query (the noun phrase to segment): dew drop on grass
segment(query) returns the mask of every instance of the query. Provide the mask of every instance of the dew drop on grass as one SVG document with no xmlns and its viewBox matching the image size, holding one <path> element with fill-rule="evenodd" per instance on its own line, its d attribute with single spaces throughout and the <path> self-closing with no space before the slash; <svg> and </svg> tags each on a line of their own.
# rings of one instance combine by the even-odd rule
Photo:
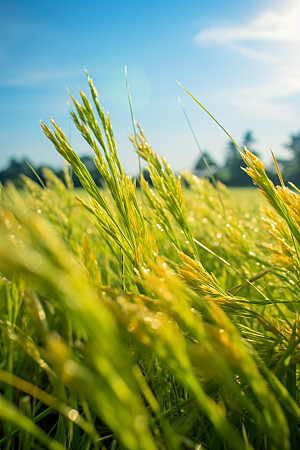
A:
<svg viewBox="0 0 300 450">
<path fill-rule="evenodd" d="M 143 415 L 140 415 L 136 417 L 135 424 L 136 428 L 140 430 L 146 430 L 149 424 L 147 416 Z"/>
<path fill-rule="evenodd" d="M 73 409 L 71 409 L 68 414 L 68 416 L 71 421 L 75 421 L 77 419 L 79 415 L 78 411 L 77 411 Z"/>
<path fill-rule="evenodd" d="M 161 320 L 157 319 L 158 318 L 154 318 L 151 324 L 151 328 L 154 329 L 158 329 L 162 324 Z"/>
<path fill-rule="evenodd" d="M 13 332 L 12 334 L 10 329 L 10 331 L 9 338 L 14 341 L 18 340 L 17 339 L 17 337 Z"/>
<path fill-rule="evenodd" d="M 39 310 L 38 314 L 40 319 L 43 320 L 47 319 L 46 318 L 45 312 L 41 309 L 42 310 Z"/>
<path fill-rule="evenodd" d="M 77 370 L 77 364 L 72 360 L 68 360 L 64 365 L 64 371 L 69 375 L 72 377 L 76 375 L 75 374 Z"/>
</svg>

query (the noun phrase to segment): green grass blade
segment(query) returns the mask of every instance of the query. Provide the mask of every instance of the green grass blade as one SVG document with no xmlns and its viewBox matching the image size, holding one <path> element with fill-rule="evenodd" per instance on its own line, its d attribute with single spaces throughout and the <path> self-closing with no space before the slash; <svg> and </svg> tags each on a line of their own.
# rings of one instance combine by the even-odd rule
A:
<svg viewBox="0 0 300 450">
<path fill-rule="evenodd" d="M 16 426 L 28 433 L 36 437 L 39 441 L 47 446 L 51 450 L 66 450 L 66 448 L 62 445 L 48 436 L 48 435 L 31 420 L 19 411 L 12 403 L 7 401 L 3 396 L 0 396 L 0 416 L 3 421 L 12 423 Z"/>
<path fill-rule="evenodd" d="M 137 141 L 136 129 L 135 124 L 136 123 L 135 121 L 133 109 L 132 101 L 129 87 L 127 71 L 127 66 L 125 66 L 125 77 L 126 83 L 127 93 L 129 104 L 132 122 L 135 139 Z M 140 179 L 141 196 L 142 208 L 142 212 L 143 210 L 143 196 L 142 179 L 143 173 L 142 175 L 141 159 L 139 153 L 138 156 L 139 169 Z"/>
<path fill-rule="evenodd" d="M 201 155 L 206 167 L 208 171 L 214 186 L 218 193 L 223 212 L 224 216 L 225 220 L 226 218 L 226 213 L 222 198 L 221 193 L 218 187 L 214 176 L 206 159 L 202 151 L 201 147 L 194 131 L 187 114 L 185 108 L 184 108 L 180 98 L 178 97 L 179 102 L 181 106 L 186 119 L 193 136 L 199 151 Z"/>
<path fill-rule="evenodd" d="M 217 124 L 225 133 L 229 138 L 236 146 L 240 151 L 242 151 L 236 142 L 226 130 L 215 118 L 193 95 L 189 92 L 177 81 L 177 82 L 186 93 L 202 108 Z"/>
</svg>

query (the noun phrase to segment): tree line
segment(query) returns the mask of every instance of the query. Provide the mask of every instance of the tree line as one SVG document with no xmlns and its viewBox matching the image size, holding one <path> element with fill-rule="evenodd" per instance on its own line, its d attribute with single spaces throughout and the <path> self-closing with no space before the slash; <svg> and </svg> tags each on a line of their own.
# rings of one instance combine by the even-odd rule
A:
<svg viewBox="0 0 300 450">
<path fill-rule="evenodd" d="M 225 185 L 235 187 L 252 185 L 252 180 L 245 172 L 241 170 L 242 160 L 238 150 L 233 142 L 229 140 L 223 165 L 218 165 L 208 151 L 204 151 L 203 154 L 215 178 L 223 182 Z M 22 187 L 23 183 L 20 177 L 21 173 L 41 184 L 45 183 L 45 179 L 42 166 L 37 167 L 28 162 L 24 159 L 20 161 L 12 157 L 7 168 L 0 171 L 0 182 L 4 185 L 7 181 L 11 181 L 18 187 Z M 290 141 L 284 146 L 290 150 L 292 155 L 290 159 L 277 159 L 278 164 L 284 180 L 292 182 L 300 188 L 300 133 L 290 136 Z M 95 182 L 100 187 L 104 186 L 102 177 L 97 169 L 91 156 L 83 156 L 81 159 L 91 174 Z M 245 146 L 259 157 L 259 154 L 255 148 L 255 141 L 252 131 L 247 131 L 244 136 L 241 148 Z M 202 176 L 208 178 L 209 174 L 202 156 L 200 156 L 193 170 L 198 176 Z M 278 185 L 278 177 L 275 168 L 269 168 L 267 173 L 274 183 Z M 51 168 L 58 178 L 64 180 L 63 169 L 55 170 Z M 74 172 L 73 174 L 74 187 L 82 187 L 78 178 Z M 150 176 L 145 169 L 143 173 L 146 180 L 151 183 Z"/>
<path fill-rule="evenodd" d="M 61 169 L 56 170 L 51 167 L 43 165 L 38 167 L 33 165 L 30 161 L 23 159 L 19 161 L 14 158 L 12 158 L 9 163 L 8 167 L 0 172 L 0 182 L 4 185 L 9 181 L 13 182 L 15 186 L 19 188 L 23 187 L 23 182 L 19 175 L 23 174 L 41 185 L 45 185 L 46 181 L 43 169 L 46 167 L 52 170 L 59 179 L 65 181 L 64 171 Z M 81 160 L 91 174 L 97 186 L 102 187 L 103 185 L 103 179 L 95 165 L 92 156 L 83 156 Z M 74 187 L 82 187 L 78 177 L 70 168 L 74 185 Z"/>
<path fill-rule="evenodd" d="M 245 186 L 252 186 L 252 179 L 241 169 L 242 163 L 241 157 L 235 144 L 229 140 L 224 162 L 221 166 L 216 163 L 209 152 L 204 151 L 203 154 L 213 173 L 215 178 L 223 182 L 225 185 L 234 187 Z M 284 180 L 289 181 L 300 187 L 300 133 L 290 136 L 290 141 L 284 146 L 291 151 L 291 158 L 287 159 L 278 158 L 277 162 Z M 253 153 L 257 156 L 261 157 L 255 148 L 255 141 L 252 131 L 247 131 L 244 136 L 241 148 L 245 146 Z M 209 174 L 202 156 L 200 156 L 195 166 L 195 173 L 199 176 L 209 177 Z M 278 184 L 278 176 L 274 166 L 266 170 L 270 179 L 276 184 Z"/>
</svg>

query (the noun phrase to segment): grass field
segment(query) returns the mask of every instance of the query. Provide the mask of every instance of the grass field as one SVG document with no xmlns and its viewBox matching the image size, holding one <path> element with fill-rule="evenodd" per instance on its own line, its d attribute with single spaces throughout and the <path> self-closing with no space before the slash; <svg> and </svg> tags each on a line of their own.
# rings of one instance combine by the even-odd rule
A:
<svg viewBox="0 0 300 450">
<path fill-rule="evenodd" d="M 265 202 L 263 198 L 255 187 L 251 188 L 245 187 L 238 187 L 234 188 L 229 188 L 229 191 L 232 197 L 236 200 L 241 203 L 246 202 L 244 203 L 250 206 L 252 205 L 256 208 L 259 208 L 261 204 L 265 204 Z"/>
<path fill-rule="evenodd" d="M 300 202 L 298 193 L 284 186 L 274 187 L 266 175 L 261 161 L 245 149 L 240 151 L 247 171 L 261 191 L 263 197 L 254 189 L 227 190 L 221 183 L 216 186 L 186 171 L 182 175 L 192 188 L 181 190 L 181 177 L 176 177 L 168 163 L 153 152 L 141 127 L 133 131 L 132 140 L 139 157 L 145 160 L 155 188 L 142 179 L 142 191 L 137 194 L 135 185 L 125 173 L 119 160 L 109 117 L 101 107 L 92 80 L 88 78 L 94 108 L 81 91 L 81 104 L 73 99 L 74 110 L 71 114 L 77 128 L 95 152 L 95 162 L 106 183 L 106 190 L 99 190 L 57 124 L 51 119 L 53 132 L 42 122 L 42 129 L 81 180 L 84 190 L 74 191 L 66 164 L 64 185 L 50 170 L 45 170 L 47 184 L 44 188 L 24 176 L 27 195 L 20 195 L 12 185 L 1 188 L 0 235 L 0 446 L 7 450 L 27 449 L 176 450 L 182 449 L 239 450 L 282 450 L 297 449 L 299 445 L 299 287 Z"/>
</svg>

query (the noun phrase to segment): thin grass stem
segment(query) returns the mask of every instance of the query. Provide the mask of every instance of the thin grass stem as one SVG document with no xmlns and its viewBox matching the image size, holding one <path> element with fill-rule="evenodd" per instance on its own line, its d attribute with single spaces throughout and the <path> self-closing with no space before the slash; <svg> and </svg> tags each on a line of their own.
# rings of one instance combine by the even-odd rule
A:
<svg viewBox="0 0 300 450">
<path fill-rule="evenodd" d="M 219 198 L 222 208 L 225 220 L 227 218 L 226 213 L 224 205 L 222 198 L 221 193 L 218 187 L 214 176 L 207 161 L 203 152 L 200 145 L 192 126 L 189 119 L 185 109 L 181 101 L 180 97 L 178 97 L 178 99 L 186 119 L 193 136 L 199 151 L 203 160 L 208 171 L 214 186 L 218 193 Z"/>
<path fill-rule="evenodd" d="M 131 115 L 132 122 L 135 139 L 135 142 L 137 142 L 137 137 L 135 123 L 136 123 L 135 120 L 134 115 L 132 102 L 130 93 L 128 79 L 127 70 L 127 66 L 125 66 L 125 76 L 126 82 L 127 92 L 129 103 Z M 140 178 L 140 182 L 139 180 L 141 192 L 142 214 L 143 212 L 143 195 L 142 180 L 142 176 L 141 159 L 139 153 L 138 155 L 139 170 Z"/>
</svg>

